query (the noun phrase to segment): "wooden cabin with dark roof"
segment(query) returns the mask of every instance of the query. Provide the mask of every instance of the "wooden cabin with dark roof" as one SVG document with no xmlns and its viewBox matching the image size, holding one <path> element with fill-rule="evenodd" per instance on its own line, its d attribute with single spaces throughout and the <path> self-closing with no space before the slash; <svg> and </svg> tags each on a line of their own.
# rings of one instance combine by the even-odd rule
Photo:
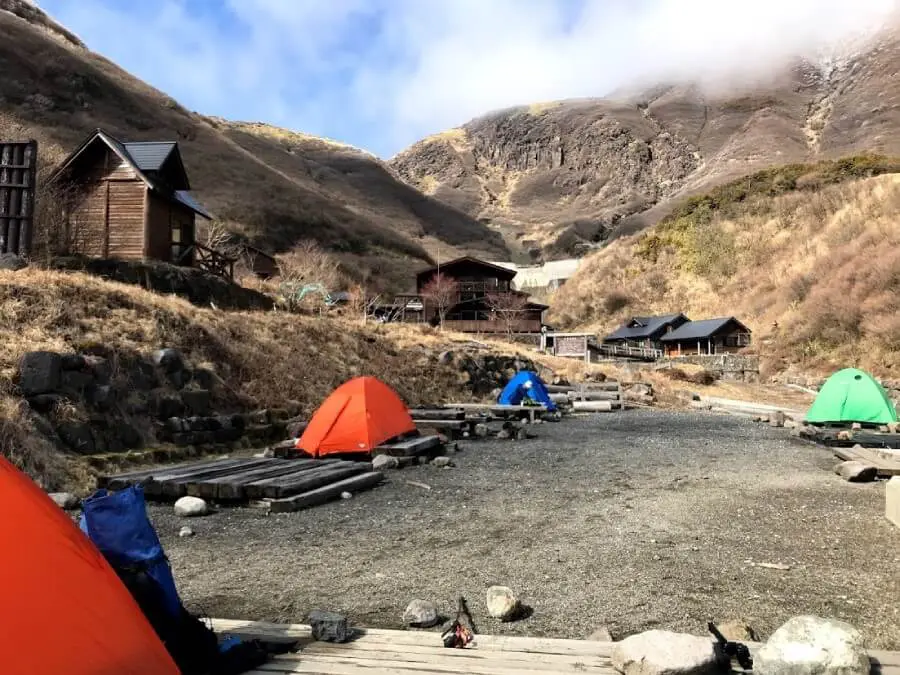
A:
<svg viewBox="0 0 900 675">
<path fill-rule="evenodd" d="M 423 309 L 418 314 L 426 321 L 434 323 L 437 317 L 437 310 L 425 296 L 426 286 L 438 274 L 456 281 L 456 295 L 446 314 L 444 325 L 449 330 L 474 333 L 496 333 L 508 330 L 515 333 L 540 333 L 543 323 L 543 313 L 548 309 L 547 305 L 528 300 L 528 294 L 513 289 L 511 283 L 517 272 L 470 256 L 464 256 L 421 271 L 416 276 L 416 295 L 403 296 L 405 303 L 414 302 Z M 514 317 L 508 322 L 500 320 L 497 308 L 492 306 L 491 299 L 502 295 L 516 296 L 522 302 Z"/>
<path fill-rule="evenodd" d="M 65 253 L 125 260 L 155 260 L 182 266 L 196 266 L 227 276 L 230 270 L 229 259 L 198 244 L 196 240 L 196 217 L 212 220 L 211 216 L 190 194 L 191 186 L 176 141 L 122 142 L 98 128 L 58 167 L 49 180 L 65 198 L 66 206 Z"/>
<path fill-rule="evenodd" d="M 618 345 L 637 348 L 662 350 L 661 337 L 689 322 L 689 318 L 682 313 L 674 314 L 653 316 L 633 317 L 615 331 L 603 338 L 603 343 L 607 345 Z"/>
<path fill-rule="evenodd" d="M 694 355 L 713 355 L 739 352 L 751 344 L 751 330 L 733 316 L 697 321 L 689 321 L 664 335 L 661 339 L 667 357 L 676 357 Z"/>
</svg>

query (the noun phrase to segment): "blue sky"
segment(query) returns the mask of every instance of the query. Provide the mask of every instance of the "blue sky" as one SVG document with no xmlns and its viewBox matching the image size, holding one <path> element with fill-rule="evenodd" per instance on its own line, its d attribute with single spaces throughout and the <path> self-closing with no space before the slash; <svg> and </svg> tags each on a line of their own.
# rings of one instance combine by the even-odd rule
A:
<svg viewBox="0 0 900 675">
<path fill-rule="evenodd" d="M 262 121 L 347 142 L 387 158 L 419 138 L 465 122 L 488 111 L 522 103 L 603 95 L 618 87 L 661 78 L 715 77 L 732 83 L 750 74 L 765 76 L 779 60 L 881 23 L 899 0 L 755 0 L 751 3 L 716 0 L 36 0 L 43 9 L 82 38 L 87 45 L 195 111 L 234 119 Z"/>
</svg>

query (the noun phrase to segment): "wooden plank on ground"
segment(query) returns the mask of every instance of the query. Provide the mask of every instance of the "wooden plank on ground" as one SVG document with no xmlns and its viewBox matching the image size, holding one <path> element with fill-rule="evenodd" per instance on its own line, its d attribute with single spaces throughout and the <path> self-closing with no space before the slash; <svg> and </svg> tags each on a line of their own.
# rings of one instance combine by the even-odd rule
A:
<svg viewBox="0 0 900 675">
<path fill-rule="evenodd" d="M 232 500 L 237 500 L 246 498 L 244 486 L 250 482 L 294 473 L 322 465 L 319 460 L 311 459 L 288 460 L 276 459 L 271 459 L 269 463 L 251 468 L 234 474 L 206 479 L 200 482 L 188 484 L 187 489 L 188 495 L 211 499 Z"/>
<path fill-rule="evenodd" d="M 574 392 L 571 392 L 568 396 L 570 400 L 581 401 L 616 401 L 621 399 L 621 395 L 619 392 L 603 391 L 578 391 Z"/>
<path fill-rule="evenodd" d="M 388 444 L 378 446 L 375 451 L 379 453 L 400 456 L 414 456 L 426 451 L 437 447 L 441 445 L 442 441 L 440 437 L 435 435 L 412 438 Z"/>
<path fill-rule="evenodd" d="M 452 429 L 465 429 L 473 423 L 463 419 L 446 420 L 434 419 L 416 419 L 415 422 L 417 427 L 426 427 Z"/>
<path fill-rule="evenodd" d="M 353 476 L 371 470 L 371 464 L 345 461 L 309 469 L 300 469 L 295 473 L 268 479 L 251 482 L 245 485 L 244 490 L 249 499 L 267 498 L 272 499 L 280 499 L 307 492 Z"/>
<path fill-rule="evenodd" d="M 187 495 L 187 485 L 211 478 L 238 473 L 257 466 L 261 466 L 273 460 L 267 458 L 258 459 L 243 459 L 234 464 L 226 466 L 217 466 L 203 467 L 195 471 L 172 477 L 162 477 L 154 478 L 146 487 L 147 495 L 160 496 L 171 498 L 178 498 Z"/>
<path fill-rule="evenodd" d="M 833 448 L 834 455 L 846 461 L 858 461 L 875 467 L 877 471 L 877 475 L 883 477 L 900 476 L 900 460 L 886 457 L 875 449 L 869 448 L 861 448 L 853 447 L 851 448 Z"/>
<path fill-rule="evenodd" d="M 449 408 L 447 409 L 410 409 L 409 412 L 413 420 L 426 419 L 461 420 L 465 418 L 465 410 Z"/>
<path fill-rule="evenodd" d="M 268 503 L 268 509 L 270 513 L 278 513 L 291 512 L 318 505 L 339 497 L 343 491 L 351 492 L 364 490 L 375 486 L 383 480 L 383 473 L 371 471 L 341 480 L 292 497 L 273 500 Z"/>
<path fill-rule="evenodd" d="M 151 477 L 182 475 L 187 472 L 191 472 L 205 467 L 220 466 L 239 463 L 244 460 L 238 459 L 219 458 L 208 460 L 155 467 L 138 471 L 98 477 L 98 487 L 118 490 L 140 482 Z"/>
</svg>

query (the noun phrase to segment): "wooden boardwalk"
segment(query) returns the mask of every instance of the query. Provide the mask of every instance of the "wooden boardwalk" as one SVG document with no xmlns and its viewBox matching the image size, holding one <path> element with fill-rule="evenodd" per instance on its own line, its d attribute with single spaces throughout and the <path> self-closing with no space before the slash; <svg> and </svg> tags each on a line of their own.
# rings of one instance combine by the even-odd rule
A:
<svg viewBox="0 0 900 675">
<path fill-rule="evenodd" d="M 275 657 L 270 662 L 246 675 L 271 675 L 275 673 L 295 673 L 329 675 L 401 675 L 447 673 L 466 675 L 548 675 L 552 673 L 587 673 L 617 675 L 610 661 L 614 643 L 582 640 L 478 635 L 472 645 L 464 649 L 443 648 L 439 632 L 363 629 L 355 640 L 344 645 L 312 641 L 309 626 L 298 624 L 289 625 L 247 621 L 212 619 L 212 628 L 218 633 L 270 640 L 300 640 L 299 652 Z M 900 675 L 900 652 L 870 651 L 873 674 Z M 752 652 L 759 648 L 759 644 L 748 644 Z"/>
<path fill-rule="evenodd" d="M 383 474 L 373 471 L 371 462 L 358 462 L 335 459 L 296 459 L 255 458 L 251 459 L 216 459 L 100 477 L 98 487 L 116 490 L 133 485 L 142 485 L 146 495 L 151 498 L 174 499 L 187 495 L 223 502 L 242 502 L 258 500 L 272 512 L 292 511 L 316 505 L 338 497 L 345 491 L 353 492 L 371 488 L 383 479 Z"/>
</svg>

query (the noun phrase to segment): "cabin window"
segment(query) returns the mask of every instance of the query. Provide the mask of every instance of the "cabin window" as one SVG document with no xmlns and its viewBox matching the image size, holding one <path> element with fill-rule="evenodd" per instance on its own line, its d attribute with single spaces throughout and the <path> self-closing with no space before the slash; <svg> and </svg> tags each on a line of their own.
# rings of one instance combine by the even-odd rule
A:
<svg viewBox="0 0 900 675">
<path fill-rule="evenodd" d="M 176 222 L 171 224 L 171 260 L 176 263 L 180 262 L 180 258 L 182 254 L 182 228 L 180 223 Z"/>
</svg>

